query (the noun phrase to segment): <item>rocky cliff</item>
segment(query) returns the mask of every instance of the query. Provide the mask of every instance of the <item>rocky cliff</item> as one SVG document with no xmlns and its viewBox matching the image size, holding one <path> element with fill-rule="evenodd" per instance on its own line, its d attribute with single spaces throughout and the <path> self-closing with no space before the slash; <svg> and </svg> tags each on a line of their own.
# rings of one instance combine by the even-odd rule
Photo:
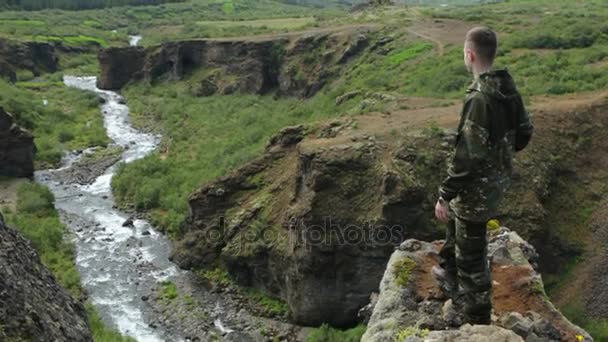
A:
<svg viewBox="0 0 608 342">
<path fill-rule="evenodd" d="M 445 163 L 455 136 L 440 129 L 412 123 L 412 117 L 420 114 L 412 109 L 387 115 L 372 114 L 317 125 L 289 127 L 273 138 L 262 156 L 230 174 L 197 190 L 190 197 L 191 212 L 173 252 L 173 259 L 185 268 L 204 268 L 224 264 L 233 278 L 242 285 L 252 286 L 286 301 L 296 322 L 311 325 L 327 322 L 339 326 L 355 324 L 357 309 L 367 304 L 370 292 L 376 291 L 393 247 L 408 238 L 432 240 L 443 235 L 432 215 L 438 182 L 444 177 Z M 597 202 L 599 196 L 592 185 L 608 180 L 605 167 L 608 144 L 601 137 L 606 121 L 606 102 L 604 98 L 596 103 L 575 106 L 550 99 L 534 107 L 536 132 L 532 145 L 516 158 L 512 187 L 497 217 L 504 223 L 514 227 L 539 250 L 540 271 L 548 273 L 561 272 L 563 263 L 578 253 L 575 239 L 589 236 L 579 212 L 590 210 L 582 204 Z M 575 195 L 559 184 L 567 178 L 576 189 Z M 402 131 L 395 130 L 396 125 L 409 128 Z"/>
<path fill-rule="evenodd" d="M 31 71 L 36 76 L 44 72 L 55 72 L 58 67 L 58 58 L 56 54 L 54 46 L 46 43 L 32 42 L 21 43 L 4 39 L 0 39 L 0 77 L 4 77 L 12 82 L 16 81 L 16 71 L 23 69 Z"/>
<path fill-rule="evenodd" d="M 130 81 L 142 80 L 152 82 L 164 79 L 187 79 L 190 84 L 190 91 L 197 96 L 209 96 L 215 94 L 230 94 L 236 92 L 262 94 L 274 89 L 281 95 L 306 97 L 311 96 L 339 71 L 340 66 L 361 52 L 368 43 L 369 28 L 332 31 L 322 31 L 300 35 L 290 35 L 253 39 L 229 40 L 197 40 L 173 42 L 147 48 L 137 47 L 115 48 L 106 49 L 99 52 L 101 72 L 98 82 L 99 88 L 115 90 L 119 89 Z"/>
<path fill-rule="evenodd" d="M 308 326 L 328 322 L 338 326 L 352 324 L 359 308 L 367 303 L 370 292 L 376 289 L 387 259 L 395 246 L 406 237 L 431 238 L 437 231 L 423 229 L 429 225 L 420 205 L 425 196 L 424 189 L 394 165 L 384 144 L 370 136 L 360 136 L 353 141 L 346 139 L 340 144 L 324 144 L 323 140 L 303 140 L 306 132 L 305 126 L 288 127 L 273 139 L 262 157 L 230 175 L 204 187 L 190 197 L 191 215 L 188 220 L 188 231 L 174 252 L 173 259 L 184 267 L 206 267 L 221 259 L 238 283 L 261 288 L 288 301 L 294 321 Z M 324 128 L 328 137 L 343 126 L 337 123 Z"/>
<path fill-rule="evenodd" d="M 31 133 L 20 127 L 16 124 L 12 115 L 6 112 L 0 107 L 0 176 L 23 177 L 32 177 L 34 169 L 34 156 L 36 149 L 34 142 L 34 138 Z"/>
<path fill-rule="evenodd" d="M 454 323 L 454 318 L 449 310 L 444 297 L 431 274 L 431 268 L 438 263 L 438 252 L 443 241 L 425 242 L 410 239 L 402 243 L 391 257 L 380 285 L 380 292 L 362 342 L 403 341 L 550 341 L 593 341 L 588 333 L 571 323 L 554 307 L 545 294 L 543 282 L 535 267 L 538 256 L 533 246 L 524 241 L 518 234 L 504 227 L 490 232 L 488 252 L 492 267 L 493 287 L 493 324 L 489 326 L 477 326 L 465 325 L 458 328 L 449 329 Z"/>
<path fill-rule="evenodd" d="M 15 231 L 5 225 L 3 219 L 0 214 L 0 282 L 0 341 L 94 341 L 88 326 L 86 313 L 82 304 L 71 297 L 69 293 L 59 285 L 47 268 L 42 264 L 37 253 L 23 237 Z"/>
</svg>

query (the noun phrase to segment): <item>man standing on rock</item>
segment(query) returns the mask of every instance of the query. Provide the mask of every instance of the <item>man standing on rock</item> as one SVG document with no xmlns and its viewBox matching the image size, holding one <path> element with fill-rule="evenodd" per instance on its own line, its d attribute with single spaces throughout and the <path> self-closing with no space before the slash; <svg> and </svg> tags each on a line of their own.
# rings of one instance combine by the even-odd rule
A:
<svg viewBox="0 0 608 342">
<path fill-rule="evenodd" d="M 464 47 L 464 61 L 467 68 L 474 76 L 474 83 L 468 88 L 460 120 L 454 153 L 448 167 L 448 175 L 441 185 L 439 191 L 440 196 L 435 208 L 435 215 L 442 222 L 447 222 L 446 242 L 440 253 L 440 267 L 436 266 L 432 271 L 443 292 L 452 299 L 453 307 L 462 319 L 462 323 L 491 324 L 491 294 L 492 284 L 487 252 L 486 223 L 496 213 L 498 205 L 510 180 L 512 169 L 512 155 L 526 147 L 534 130 L 521 98 L 511 77 L 506 70 L 492 70 L 497 48 L 497 36 L 490 28 L 476 27 L 467 32 Z"/>
</svg>

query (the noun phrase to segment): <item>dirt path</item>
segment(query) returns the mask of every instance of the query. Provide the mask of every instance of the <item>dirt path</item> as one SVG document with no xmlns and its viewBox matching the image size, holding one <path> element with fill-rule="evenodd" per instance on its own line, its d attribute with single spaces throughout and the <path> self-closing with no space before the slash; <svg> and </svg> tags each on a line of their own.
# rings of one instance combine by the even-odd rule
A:
<svg viewBox="0 0 608 342">
<path fill-rule="evenodd" d="M 437 51 L 440 56 L 443 55 L 447 46 L 457 46 L 462 44 L 467 31 L 471 28 L 471 24 L 463 21 L 448 19 L 426 19 L 421 17 L 416 20 L 412 26 L 406 28 L 406 31 L 423 39 L 431 41 L 437 47 Z"/>
<path fill-rule="evenodd" d="M 444 47 L 443 43 L 439 40 L 437 39 L 420 32 L 416 31 L 412 29 L 406 29 L 406 31 L 423 39 L 432 41 L 436 46 L 438 55 L 443 57 L 444 51 Z"/>
<path fill-rule="evenodd" d="M 12 179 L 4 180 L 0 181 L 0 209 L 7 208 L 14 212 L 16 204 L 17 198 L 17 190 L 19 185 L 27 181 L 27 179 L 20 178 L 18 179 Z"/>
<path fill-rule="evenodd" d="M 396 107 L 408 106 L 415 108 L 402 110 L 390 110 L 384 113 L 373 112 L 357 117 L 361 129 L 369 133 L 388 134 L 396 130 L 403 131 L 417 131 L 435 125 L 442 128 L 455 129 L 459 121 L 462 104 L 462 100 L 442 100 L 427 98 L 403 97 L 396 100 Z M 535 125 L 545 126 L 551 124 L 549 117 L 554 116 L 558 113 L 572 112 L 578 109 L 582 110 L 595 104 L 608 101 L 608 91 L 595 91 L 585 93 L 571 94 L 559 96 L 538 96 L 531 99 L 532 105 L 528 106 L 528 110 L 532 113 Z"/>
<path fill-rule="evenodd" d="M 311 29 L 307 30 L 282 33 L 278 33 L 259 35 L 246 36 L 222 38 L 207 38 L 204 40 L 225 42 L 237 40 L 240 41 L 257 41 L 274 40 L 280 38 L 292 38 L 307 35 L 311 35 L 323 33 L 345 33 L 357 31 L 373 31 L 381 28 L 383 26 L 379 24 L 352 24 L 350 25 L 345 25 Z"/>
</svg>

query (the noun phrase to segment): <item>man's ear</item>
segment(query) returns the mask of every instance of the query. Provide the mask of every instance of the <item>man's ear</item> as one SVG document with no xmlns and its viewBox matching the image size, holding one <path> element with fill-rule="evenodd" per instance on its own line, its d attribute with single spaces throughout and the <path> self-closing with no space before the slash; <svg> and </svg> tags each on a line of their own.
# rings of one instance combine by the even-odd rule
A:
<svg viewBox="0 0 608 342">
<path fill-rule="evenodd" d="M 476 55 L 474 50 L 473 49 L 469 49 L 469 59 L 471 63 L 474 63 L 476 60 Z"/>
</svg>

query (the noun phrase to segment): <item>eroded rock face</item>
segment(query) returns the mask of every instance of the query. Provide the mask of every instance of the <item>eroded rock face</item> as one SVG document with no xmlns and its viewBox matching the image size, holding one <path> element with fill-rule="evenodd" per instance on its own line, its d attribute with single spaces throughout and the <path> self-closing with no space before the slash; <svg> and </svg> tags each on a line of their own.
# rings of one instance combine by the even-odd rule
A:
<svg viewBox="0 0 608 342">
<path fill-rule="evenodd" d="M 438 252 L 443 242 L 438 241 L 431 243 L 408 239 L 392 255 L 380 285 L 380 293 L 366 332 L 362 339 L 363 342 L 373 342 L 394 341 L 396 336 L 405 331 L 411 331 L 412 338 L 407 341 L 422 341 L 423 330 L 427 329 L 425 341 L 572 341 L 576 340 L 593 341 L 588 333 L 568 321 L 553 305 L 546 296 L 541 277 L 532 266 L 538 257 L 533 247 L 514 232 L 503 228 L 490 233 L 489 256 L 492 266 L 493 288 L 493 326 L 463 326 L 458 329 L 448 329 L 450 325 L 445 319 L 443 310 L 445 298 L 437 286 L 431 272 L 431 268 L 438 263 Z"/>
<path fill-rule="evenodd" d="M 6 78 L 12 82 L 16 81 L 16 71 L 20 69 L 30 70 L 36 76 L 43 72 L 53 72 L 57 71 L 58 65 L 58 59 L 55 53 L 55 49 L 53 45 L 45 43 L 33 42 L 28 42 L 24 43 L 11 41 L 4 39 L 0 39 L 0 76 Z"/>
<path fill-rule="evenodd" d="M 172 42 L 144 49 L 140 47 L 112 48 L 99 51 L 99 58 L 101 69 L 98 86 L 103 89 L 118 90 L 130 81 L 141 80 L 152 82 L 162 79 L 176 80 L 189 79 L 192 94 L 196 96 L 210 96 L 216 94 L 231 94 L 236 92 L 262 94 L 277 88 L 280 95 L 306 97 L 314 95 L 339 70 L 340 66 L 362 52 L 367 45 L 368 39 L 366 29 L 350 32 L 322 33 L 299 37 L 290 36 L 252 40 L 196 40 Z"/>
<path fill-rule="evenodd" d="M 23 237 L 14 230 L 6 226 L 0 214 L 0 282 L 0 341 L 94 341 L 88 326 L 86 312 L 82 304 L 71 297 L 69 293 L 57 283 L 55 279 L 49 271 L 41 262 L 37 253 Z"/>
<path fill-rule="evenodd" d="M 427 227 L 420 203 L 425 195 L 421 187 L 408 179 L 383 156 L 386 146 L 372 137 L 362 136 L 338 145 L 322 146 L 313 141 L 304 141 L 305 126 L 287 127 L 272 140 L 264 155 L 230 175 L 208 185 L 193 194 L 190 199 L 191 214 L 188 220 L 188 231 L 173 251 L 173 260 L 186 268 L 209 267 L 219 259 L 223 260 L 232 276 L 241 284 L 256 287 L 288 301 L 294 321 L 307 326 L 328 322 L 338 326 L 352 324 L 356 319 L 357 311 L 367 303 L 383 272 L 386 260 L 393 250 L 405 237 L 414 236 L 426 238 L 436 235 L 437 231 L 413 227 Z M 332 124 L 318 133 L 329 136 L 346 127 Z"/>
<path fill-rule="evenodd" d="M 32 177 L 34 170 L 34 157 L 36 150 L 34 142 L 34 137 L 26 130 L 20 127 L 14 122 L 14 118 L 0 106 L 0 175 L 14 177 Z"/>
<path fill-rule="evenodd" d="M 128 47 L 120 48 L 113 47 L 98 51 L 98 59 L 101 67 L 101 73 L 98 79 L 98 87 L 105 89 L 119 89 L 132 79 L 139 79 L 143 77 L 143 67 L 145 55 L 144 49 L 140 47 Z"/>
</svg>

